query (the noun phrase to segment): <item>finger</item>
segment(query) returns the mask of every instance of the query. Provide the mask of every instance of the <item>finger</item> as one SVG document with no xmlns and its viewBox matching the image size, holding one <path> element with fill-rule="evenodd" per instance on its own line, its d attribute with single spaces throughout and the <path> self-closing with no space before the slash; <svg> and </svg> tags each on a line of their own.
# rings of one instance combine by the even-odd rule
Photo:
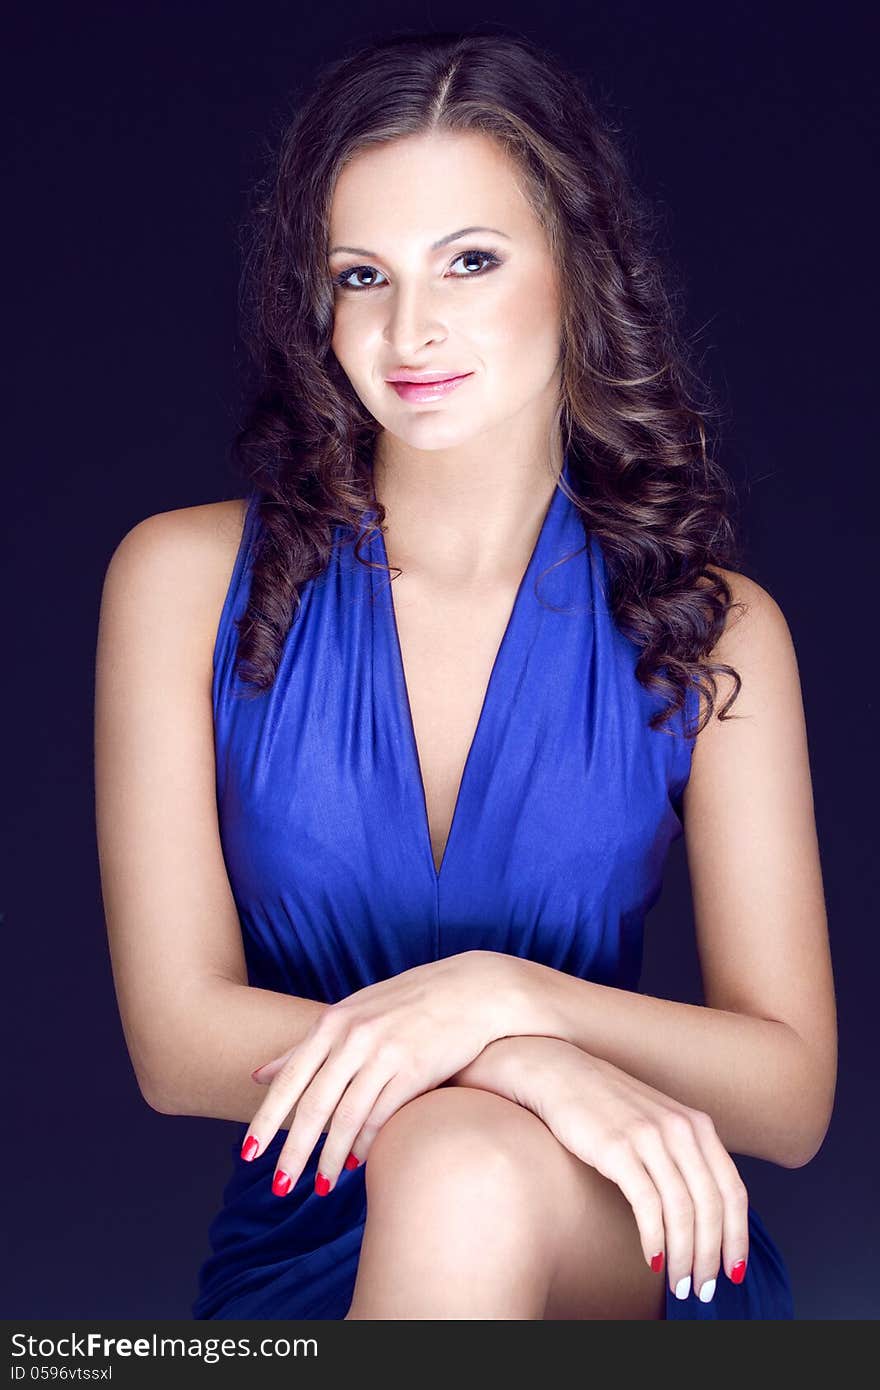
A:
<svg viewBox="0 0 880 1390">
<path fill-rule="evenodd" d="M 251 1073 L 252 1078 L 260 1084 L 269 1084 L 284 1064 L 294 1052 L 296 1048 L 292 1048 L 278 1057 L 274 1058 L 255 1069 Z"/>
<path fill-rule="evenodd" d="M 352 1046 L 344 1044 L 332 1052 L 300 1097 L 288 1135 L 280 1153 L 272 1188 L 284 1187 L 277 1195 L 286 1195 L 296 1184 L 322 1133 L 331 1129 L 333 1116 L 345 1091 L 363 1069 Z M 374 1097 L 389 1078 L 387 1066 L 378 1058 L 367 1064 L 373 1077 L 372 1090 L 367 1082 L 366 1096 L 357 1115 L 350 1116 L 348 1145 L 365 1118 Z M 324 1196 L 330 1190 L 325 1175 L 322 1169 L 316 1177 L 315 1191 Z M 339 1167 L 348 1152 L 348 1146 L 339 1161 Z"/>
<path fill-rule="evenodd" d="M 403 1072 L 399 1070 L 392 1078 L 381 1093 L 351 1146 L 351 1156 L 356 1160 L 348 1166 L 354 1167 L 366 1161 L 373 1143 L 380 1130 L 389 1119 L 410 1100 L 434 1087 L 417 1084 Z"/>
<path fill-rule="evenodd" d="M 329 1039 L 314 1038 L 307 1047 L 299 1046 L 283 1065 L 269 1086 L 269 1090 L 250 1123 L 242 1147 L 242 1157 L 251 1160 L 264 1151 L 272 1140 L 318 1069 L 324 1065 L 329 1047 Z M 257 1147 L 253 1147 L 254 1139 Z"/>
<path fill-rule="evenodd" d="M 344 1131 L 346 1137 L 344 1141 L 340 1140 L 339 1149 L 334 1149 L 333 1163 L 336 1164 L 338 1152 L 347 1147 L 348 1153 L 343 1166 L 353 1169 L 366 1161 L 373 1143 L 380 1130 L 390 1117 L 417 1095 L 424 1093 L 424 1089 L 416 1085 L 402 1073 L 398 1071 L 379 1092 L 365 1120 L 357 1132 L 353 1141 L 348 1140 L 348 1125 Z M 322 1154 L 321 1172 L 327 1173 Z"/>
<path fill-rule="evenodd" d="M 724 1211 L 724 1203 L 715 1178 L 696 1136 L 691 1115 L 671 1111 L 662 1122 L 662 1135 L 671 1154 L 688 1187 L 694 1210 L 693 1286 L 691 1291 L 703 1302 L 710 1302 L 714 1295 L 720 1266 Z"/>
<path fill-rule="evenodd" d="M 678 1299 L 686 1299 L 691 1292 L 695 1230 L 695 1211 L 693 1198 L 688 1183 L 669 1151 L 664 1137 L 657 1123 L 653 1121 L 633 1128 L 635 1148 L 660 1196 L 662 1207 L 665 1238 L 668 1286 Z"/>
<path fill-rule="evenodd" d="M 364 1067 L 358 1072 L 341 1097 L 333 1113 L 326 1140 L 318 1160 L 316 1190 L 321 1196 L 334 1189 L 343 1166 L 355 1167 L 366 1158 L 367 1147 L 359 1139 L 376 1104 L 394 1084 L 396 1078 L 388 1079 L 387 1069 L 375 1061 Z M 357 1160 L 354 1164 L 347 1162 L 352 1153 Z"/>
<path fill-rule="evenodd" d="M 338 1016 L 331 1007 L 317 1018 L 309 1027 L 302 1038 L 282 1053 L 251 1071 L 251 1077 L 259 1083 L 271 1081 L 298 1050 L 304 1051 L 317 1040 L 321 1045 L 320 1049 L 325 1056 L 338 1034 Z"/>
<path fill-rule="evenodd" d="M 737 1283 L 742 1282 L 749 1257 L 748 1191 L 733 1159 L 719 1138 L 711 1117 L 702 1112 L 694 1112 L 694 1133 L 720 1192 L 723 1204 L 722 1231 L 722 1263 L 727 1276 Z"/>
<path fill-rule="evenodd" d="M 608 1163 L 599 1170 L 620 1188 L 633 1210 L 646 1263 L 654 1270 L 658 1267 L 656 1255 L 666 1253 L 667 1243 L 662 1200 L 655 1182 L 630 1141 L 623 1138 L 615 1147 Z"/>
</svg>

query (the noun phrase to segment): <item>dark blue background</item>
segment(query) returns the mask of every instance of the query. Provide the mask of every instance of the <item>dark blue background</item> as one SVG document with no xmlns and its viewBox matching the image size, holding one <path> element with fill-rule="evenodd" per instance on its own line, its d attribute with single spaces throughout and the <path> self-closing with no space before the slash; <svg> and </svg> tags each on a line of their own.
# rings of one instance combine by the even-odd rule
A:
<svg viewBox="0 0 880 1390">
<path fill-rule="evenodd" d="M 791 1171 L 740 1157 L 740 1172 L 791 1268 L 797 1318 L 877 1317 L 877 995 L 876 764 L 869 766 L 876 716 L 876 223 L 868 207 L 877 34 L 869 31 L 868 7 L 650 3 L 452 5 L 134 4 L 125 4 L 48 6 L 5 25 L 4 119 L 5 491 L 5 813 L 2 903 L 6 1032 L 3 1179 L 9 1241 L 1 1313 L 7 1317 L 186 1317 L 227 1168 L 231 1123 L 153 1113 L 141 1098 L 125 1049 L 111 976 L 100 892 L 93 809 L 93 675 L 100 590 L 110 553 L 131 525 L 153 513 L 241 494 L 226 458 L 239 407 L 235 231 L 269 131 L 318 67 L 346 46 L 398 27 L 451 29 L 494 18 L 535 38 L 581 72 L 625 128 L 639 182 L 663 208 L 671 258 L 686 278 L 685 328 L 726 413 L 720 457 L 739 486 L 751 574 L 781 604 L 795 639 L 804 693 L 840 1020 L 840 1069 L 836 1111 L 822 1151 L 807 1168 Z M 701 1002 L 683 841 L 671 854 L 663 896 L 648 921 L 644 991 Z"/>
</svg>

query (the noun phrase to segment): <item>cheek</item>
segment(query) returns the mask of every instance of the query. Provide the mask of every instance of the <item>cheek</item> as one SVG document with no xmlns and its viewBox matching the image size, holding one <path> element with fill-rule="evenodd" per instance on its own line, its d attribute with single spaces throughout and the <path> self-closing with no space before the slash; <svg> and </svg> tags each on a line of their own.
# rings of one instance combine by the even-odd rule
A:
<svg viewBox="0 0 880 1390">
<path fill-rule="evenodd" d="M 368 360 L 366 349 L 369 336 L 363 316 L 349 315 L 344 310 L 336 312 L 331 343 L 331 348 L 341 367 L 353 385 L 359 385 L 365 378 L 365 365 Z"/>
<path fill-rule="evenodd" d="M 331 348 L 341 365 L 345 367 L 347 360 L 351 354 L 350 335 L 345 315 L 341 314 L 336 310 L 334 317 L 334 322 L 331 343 Z"/>
<path fill-rule="evenodd" d="M 488 367 L 500 366 L 509 380 L 542 380 L 557 361 L 560 330 L 559 303 L 554 287 L 541 277 L 520 284 L 515 293 L 505 297 L 496 307 L 497 312 L 483 318 L 478 338 L 486 353 Z"/>
</svg>

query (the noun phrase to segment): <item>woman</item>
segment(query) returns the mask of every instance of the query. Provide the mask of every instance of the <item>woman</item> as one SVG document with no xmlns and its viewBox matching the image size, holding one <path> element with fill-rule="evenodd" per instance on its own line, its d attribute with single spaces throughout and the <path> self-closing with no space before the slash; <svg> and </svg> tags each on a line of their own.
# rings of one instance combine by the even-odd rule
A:
<svg viewBox="0 0 880 1390">
<path fill-rule="evenodd" d="M 288 130 L 257 205 L 246 279 L 259 392 L 237 444 L 251 482 L 248 499 L 148 517 L 118 546 L 105 581 L 98 660 L 97 771 L 102 879 L 120 1008 L 141 1091 L 157 1111 L 239 1120 L 233 1167 L 192 1311 L 196 1318 L 792 1318 L 789 1275 L 730 1157 L 736 1151 L 795 1168 L 816 1154 L 829 1124 L 836 1078 L 835 1007 L 799 679 L 787 623 L 771 596 L 735 568 L 729 484 L 706 450 L 706 412 L 692 406 L 668 295 L 648 245 L 650 219 L 613 137 L 573 77 L 523 39 L 480 33 L 397 38 L 346 58 L 325 71 Z M 706 1006 L 639 994 L 643 917 L 659 893 L 668 847 L 685 833 Z"/>
</svg>

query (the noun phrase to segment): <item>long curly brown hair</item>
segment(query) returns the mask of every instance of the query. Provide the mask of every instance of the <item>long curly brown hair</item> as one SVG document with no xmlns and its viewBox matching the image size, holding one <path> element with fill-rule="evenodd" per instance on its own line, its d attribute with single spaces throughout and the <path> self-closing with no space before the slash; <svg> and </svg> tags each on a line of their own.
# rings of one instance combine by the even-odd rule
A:
<svg viewBox="0 0 880 1390">
<path fill-rule="evenodd" d="M 587 96 L 582 80 L 529 40 L 484 26 L 466 33 L 396 34 L 327 65 L 281 131 L 242 225 L 241 325 L 255 379 L 243 425 L 231 445 L 235 466 L 259 495 L 260 527 L 247 609 L 238 621 L 237 671 L 252 696 L 271 688 L 304 583 L 325 570 L 338 526 L 354 539 L 357 558 L 369 534 L 386 519 L 372 487 L 373 444 L 381 428 L 359 399 L 331 350 L 335 298 L 326 253 L 330 206 L 336 180 L 345 164 L 366 147 L 432 131 L 477 131 L 499 142 L 521 172 L 523 188 L 543 226 L 564 293 L 562 300 L 560 434 L 585 531 L 599 539 L 608 569 L 608 602 L 617 627 L 639 647 L 636 678 L 667 701 L 649 720 L 658 729 L 684 704 L 688 686 L 697 686 L 707 699 L 702 722 L 685 730 L 694 737 L 711 717 L 717 688 L 713 672 L 729 672 L 735 687 L 719 715 L 723 719 L 742 685 L 734 668 L 707 661 L 733 605 L 731 588 L 712 566 L 738 568 L 734 486 L 707 449 L 708 421 L 718 415 L 689 364 L 676 323 L 680 292 L 652 248 L 658 220 L 629 174 L 619 129 Z"/>
</svg>

